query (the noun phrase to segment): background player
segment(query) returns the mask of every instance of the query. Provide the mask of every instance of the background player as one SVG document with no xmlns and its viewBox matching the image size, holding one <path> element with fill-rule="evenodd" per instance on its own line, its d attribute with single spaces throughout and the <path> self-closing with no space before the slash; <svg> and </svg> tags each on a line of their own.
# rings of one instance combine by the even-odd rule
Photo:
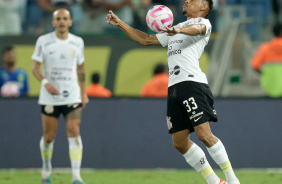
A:
<svg viewBox="0 0 282 184">
<path fill-rule="evenodd" d="M 146 46 L 151 45 L 155 45 L 168 46 L 169 83 L 167 109 L 167 122 L 169 131 L 172 135 L 174 147 L 181 153 L 189 164 L 198 172 L 200 172 L 209 184 L 224 184 L 226 182 L 218 178 L 210 166 L 202 149 L 190 140 L 189 136 L 194 130 L 198 137 L 206 146 L 210 155 L 221 168 L 224 171 L 228 184 L 238 184 L 240 183 L 234 173 L 224 146 L 220 140 L 212 134 L 210 127 L 209 121 L 217 121 L 217 117 L 213 105 L 213 98 L 207 82 L 206 76 L 201 70 L 199 66 L 199 59 L 204 50 L 205 45 L 208 43 L 211 31 L 211 25 L 208 19 L 203 18 L 209 14 L 213 6 L 213 0 L 186 0 L 183 7 L 183 14 L 187 17 L 187 21 L 179 24 L 172 28 L 164 30 L 166 32 L 153 35 L 149 35 L 133 28 L 123 22 L 111 11 L 107 16 L 108 23 L 118 27 L 132 39 L 136 42 Z M 175 55 L 174 50 L 179 50 Z"/>
<path fill-rule="evenodd" d="M 15 50 L 13 46 L 6 46 L 2 51 L 2 58 L 4 63 L 4 67 L 0 69 L 0 82 L 1 96 L 16 97 L 20 96 L 20 97 L 29 95 L 29 89 L 28 78 L 27 74 L 23 69 L 16 67 L 17 60 L 17 56 Z"/>
<path fill-rule="evenodd" d="M 41 81 L 41 88 L 40 92 L 39 103 L 41 106 L 43 130 L 43 136 L 40 141 L 40 148 L 43 162 L 42 179 L 42 183 L 51 183 L 50 177 L 52 168 L 51 161 L 55 136 L 56 135 L 58 119 L 60 114 L 63 114 L 66 122 L 66 126 L 69 145 L 69 151 L 72 169 L 72 183 L 75 184 L 85 184 L 84 183 L 80 175 L 80 171 L 82 156 L 82 151 L 83 147 L 80 135 L 81 109 L 85 107 L 89 100 L 86 94 L 85 85 L 84 56 L 84 43 L 81 38 L 69 33 L 69 28 L 72 24 L 71 16 L 68 10 L 64 9 L 59 9 L 53 13 L 53 19 L 52 23 L 55 28 L 55 32 L 52 32 L 39 37 L 36 44 L 36 49 L 32 56 L 33 62 L 33 73 L 38 80 Z M 40 64 L 43 64 L 43 74 L 40 72 Z M 80 82 L 80 88 L 77 81 L 77 80 L 77 76 Z"/>
</svg>

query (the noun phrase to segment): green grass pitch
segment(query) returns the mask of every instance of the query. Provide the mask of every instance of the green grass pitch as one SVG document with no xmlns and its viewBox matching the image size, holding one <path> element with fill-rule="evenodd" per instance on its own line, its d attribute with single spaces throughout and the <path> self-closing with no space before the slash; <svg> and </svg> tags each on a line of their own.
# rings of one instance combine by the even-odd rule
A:
<svg viewBox="0 0 282 184">
<path fill-rule="evenodd" d="M 90 170 L 82 170 L 82 176 L 84 180 L 87 184 L 204 184 L 206 183 L 199 173 L 197 173 L 193 170 L 94 170 L 88 169 Z M 240 180 L 242 184 L 282 184 L 282 174 L 281 170 L 269 170 L 234 170 Z M 24 170 L 0 170 L 0 184 L 39 184 L 41 175 L 39 170 L 29 169 Z M 52 184 L 71 184 L 71 175 L 70 170 L 65 171 L 57 169 L 53 171 L 52 178 Z M 216 171 L 220 178 L 225 178 L 221 171 L 217 170 Z"/>
</svg>

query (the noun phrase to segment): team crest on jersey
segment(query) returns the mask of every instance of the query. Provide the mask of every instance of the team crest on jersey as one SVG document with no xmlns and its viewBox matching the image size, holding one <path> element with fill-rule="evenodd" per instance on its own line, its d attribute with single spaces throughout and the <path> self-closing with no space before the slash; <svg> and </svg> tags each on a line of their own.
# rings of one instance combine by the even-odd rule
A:
<svg viewBox="0 0 282 184">
<path fill-rule="evenodd" d="M 169 131 L 172 127 L 173 128 L 172 122 L 170 121 L 171 119 L 172 118 L 167 116 L 166 118 L 167 120 L 167 124 Z"/>
<path fill-rule="evenodd" d="M 70 56 L 73 60 L 76 56 L 76 52 L 78 52 L 74 49 L 70 49 L 69 52 L 70 50 Z"/>
<path fill-rule="evenodd" d="M 48 114 L 50 114 L 54 112 L 54 106 L 52 105 L 46 105 L 44 109 L 44 111 Z"/>
</svg>

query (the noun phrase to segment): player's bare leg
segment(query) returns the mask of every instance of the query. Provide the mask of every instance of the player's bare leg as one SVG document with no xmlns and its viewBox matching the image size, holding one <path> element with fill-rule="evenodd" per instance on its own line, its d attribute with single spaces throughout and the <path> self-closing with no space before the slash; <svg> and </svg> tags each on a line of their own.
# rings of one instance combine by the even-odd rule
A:
<svg viewBox="0 0 282 184">
<path fill-rule="evenodd" d="M 69 151 L 71 163 L 72 171 L 72 183 L 75 184 L 84 184 L 84 183 L 80 175 L 80 171 L 82 158 L 83 148 L 82 141 L 80 135 L 81 112 L 82 108 L 80 108 L 72 111 L 65 117 L 66 123 L 67 134 L 69 143 Z"/>
<path fill-rule="evenodd" d="M 203 142 L 205 144 L 210 155 L 213 159 L 220 167 L 224 173 L 226 177 L 226 180 L 228 184 L 241 184 L 235 175 L 235 174 L 233 170 L 226 151 L 224 146 L 220 140 L 212 134 L 209 122 L 206 122 L 195 127 L 195 131 L 197 135 L 199 140 Z"/>
<path fill-rule="evenodd" d="M 220 178 L 215 174 L 213 170 L 209 164 L 203 151 L 200 147 L 191 141 L 189 137 L 190 133 L 189 130 L 183 130 L 172 134 L 173 142 L 174 147 L 183 155 L 187 163 L 192 167 L 204 177 L 208 184 L 219 184 L 220 182 Z"/>
<path fill-rule="evenodd" d="M 58 119 L 54 117 L 48 116 L 42 113 L 43 136 L 40 141 L 40 147 L 42 160 L 43 164 L 42 169 L 42 183 L 51 183 L 50 176 L 52 171 L 52 167 L 51 162 L 53 151 L 53 146 L 57 130 Z"/>
</svg>

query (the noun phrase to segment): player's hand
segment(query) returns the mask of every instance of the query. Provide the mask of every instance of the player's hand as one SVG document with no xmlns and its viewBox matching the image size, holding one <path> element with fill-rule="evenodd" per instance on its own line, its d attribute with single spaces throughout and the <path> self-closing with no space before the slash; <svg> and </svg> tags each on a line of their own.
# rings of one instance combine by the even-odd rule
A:
<svg viewBox="0 0 282 184">
<path fill-rule="evenodd" d="M 171 27 L 173 28 L 168 28 L 162 29 L 160 30 L 169 34 L 166 35 L 170 36 L 174 36 L 176 34 L 180 33 L 180 28 L 179 28 Z"/>
<path fill-rule="evenodd" d="M 50 83 L 46 83 L 45 86 L 46 90 L 52 95 L 59 95 L 59 91 Z"/>
<path fill-rule="evenodd" d="M 115 26 L 118 26 L 120 21 L 120 18 L 119 20 L 118 16 L 115 15 L 112 11 L 111 9 L 109 12 L 109 14 L 108 12 L 106 19 L 107 17 L 107 23 L 111 24 Z"/>
<path fill-rule="evenodd" d="M 81 97 L 82 99 L 82 104 L 83 110 L 86 106 L 87 103 L 88 105 L 89 99 L 86 93 L 84 93 L 84 95 L 83 93 Z"/>
</svg>

